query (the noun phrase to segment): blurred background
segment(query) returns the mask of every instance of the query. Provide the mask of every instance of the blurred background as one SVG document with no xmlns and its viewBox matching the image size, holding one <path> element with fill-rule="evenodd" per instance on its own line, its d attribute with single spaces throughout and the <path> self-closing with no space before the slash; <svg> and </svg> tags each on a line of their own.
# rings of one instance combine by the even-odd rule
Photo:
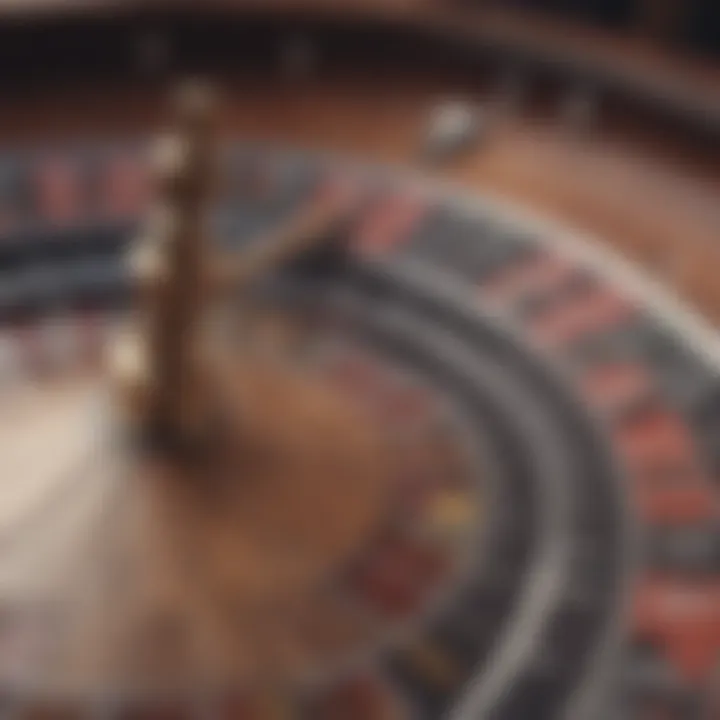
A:
<svg viewBox="0 0 720 720">
<path fill-rule="evenodd" d="M 223 126 L 234 135 L 344 152 L 389 162 L 424 166 L 469 185 L 506 196 L 597 235 L 641 264 L 716 322 L 720 320 L 716 273 L 718 257 L 718 139 L 720 135 L 720 8 L 714 0 L 374 0 L 175 1 L 5 0 L 0 9 L 1 116 L 0 137 L 5 146 L 15 148 L 43 141 L 146 133 L 157 125 L 162 112 L 162 90 L 175 78 L 196 72 L 220 78 L 225 92 Z"/>
</svg>

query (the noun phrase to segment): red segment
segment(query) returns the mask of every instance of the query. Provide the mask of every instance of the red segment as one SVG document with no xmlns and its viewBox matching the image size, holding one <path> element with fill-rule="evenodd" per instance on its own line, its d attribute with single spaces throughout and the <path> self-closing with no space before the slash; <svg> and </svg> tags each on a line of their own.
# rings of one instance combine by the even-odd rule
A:
<svg viewBox="0 0 720 720">
<path fill-rule="evenodd" d="M 540 341 L 551 345 L 564 345 L 583 336 L 591 334 L 622 323 L 631 317 L 635 309 L 633 304 L 607 287 L 599 287 L 566 304 L 560 305 L 551 312 L 530 320 L 531 333 Z"/>
<path fill-rule="evenodd" d="M 602 410 L 609 411 L 650 395 L 653 388 L 653 379 L 642 364 L 619 364 L 604 365 L 587 371 L 580 380 L 580 385 L 586 399 L 595 407 Z"/>
<path fill-rule="evenodd" d="M 717 503 L 711 489 L 700 475 L 695 482 L 688 481 L 687 487 L 668 488 L 654 487 L 649 482 L 635 488 L 635 501 L 643 518 L 652 523 L 679 525 L 701 521 L 715 517 L 717 512 Z"/>
<path fill-rule="evenodd" d="M 577 267 L 565 258 L 559 256 L 541 255 L 530 262 L 519 265 L 511 266 L 489 281 L 482 284 L 480 288 L 481 296 L 493 302 L 502 303 L 514 303 L 529 293 L 548 291 L 561 284 L 577 271 Z"/>
<path fill-rule="evenodd" d="M 648 467 L 662 465 L 674 467 L 692 467 L 696 462 L 695 446 L 690 430 L 680 414 L 665 408 L 655 408 L 619 425 L 615 430 L 615 443 L 631 470 L 642 470 Z"/>
<path fill-rule="evenodd" d="M 131 217 L 137 215 L 145 206 L 148 200 L 150 192 L 150 179 L 148 169 L 140 159 L 127 156 L 122 156 L 113 159 L 109 162 L 100 204 L 102 213 L 115 217 Z"/>
<path fill-rule="evenodd" d="M 673 662 L 684 679 L 691 682 L 703 681 L 712 671 L 720 653 L 720 580 L 712 580 L 689 582 L 663 576 L 647 579 L 637 590 L 633 609 L 635 629 L 638 635 L 652 639 L 664 647 L 669 660 Z"/>
<path fill-rule="evenodd" d="M 418 224 L 426 212 L 426 205 L 421 199 L 407 196 L 392 196 L 375 205 L 360 222 L 356 232 L 353 245 L 361 252 L 376 255 L 381 255 L 395 249 L 409 238 L 412 231 Z"/>
<path fill-rule="evenodd" d="M 640 514 L 645 518 L 655 522 L 690 522 L 708 517 L 715 511 L 715 501 L 700 466 L 691 432 L 681 415 L 667 408 L 655 407 L 650 410 L 617 425 L 614 429 L 615 444 L 633 480 L 633 495 Z"/>
<path fill-rule="evenodd" d="M 53 159 L 39 166 L 37 178 L 38 198 L 40 211 L 43 217 L 50 222 L 57 224 L 65 224 L 80 214 L 80 180 L 77 168 L 70 163 L 60 159 Z"/>
<path fill-rule="evenodd" d="M 403 616 L 416 610 L 424 600 L 429 589 L 438 580 L 444 569 L 444 561 L 437 551 L 412 543 L 409 539 L 394 538 L 384 541 L 363 565 L 351 581 L 356 590 L 375 608 L 380 612 L 391 617 Z"/>
</svg>

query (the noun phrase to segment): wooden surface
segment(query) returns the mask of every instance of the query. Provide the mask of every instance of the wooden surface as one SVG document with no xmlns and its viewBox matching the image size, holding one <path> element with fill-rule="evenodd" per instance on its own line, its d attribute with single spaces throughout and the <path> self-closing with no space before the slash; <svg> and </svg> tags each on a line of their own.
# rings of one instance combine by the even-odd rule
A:
<svg viewBox="0 0 720 720">
<path fill-rule="evenodd" d="M 669 284 L 716 323 L 720 323 L 720 210 L 717 199 L 720 188 L 720 172 L 710 152 L 686 153 L 652 128 L 604 128 L 601 120 L 592 132 L 571 132 L 556 118 L 545 116 L 532 119 L 508 114 L 490 117 L 486 142 L 440 175 L 476 189 L 499 194 L 569 225 L 596 235 L 646 267 L 649 272 Z M 222 123 L 224 132 L 238 138 L 266 140 L 355 156 L 365 160 L 414 165 L 429 110 L 453 90 L 470 97 L 460 85 L 450 90 L 444 82 L 390 76 L 381 79 L 265 84 L 241 79 L 227 80 Z M 109 137 L 153 130 L 162 120 L 161 92 L 134 87 L 104 92 L 90 89 L 45 94 L 6 105 L 0 120 L 0 143 L 19 146 L 59 138 Z M 478 103 L 489 102 L 487 97 L 476 97 Z"/>
<path fill-rule="evenodd" d="M 688 52 L 660 45 L 641 35 L 641 29 L 611 33 L 576 22 L 551 17 L 543 13 L 495 6 L 436 0 L 274 0 L 270 3 L 242 0 L 206 0 L 202 11 L 241 19 L 254 16 L 285 16 L 306 20 L 347 24 L 357 22 L 405 27 L 451 39 L 453 44 L 497 48 L 514 53 L 536 65 L 565 66 L 579 76 L 585 76 L 602 86 L 608 85 L 630 95 L 637 94 L 674 109 L 671 114 L 690 115 L 700 124 L 720 122 L 720 69 L 708 59 L 695 58 Z M 3 0 L 0 4 L 0 19 L 17 17 L 36 18 L 81 15 L 88 17 L 119 17 L 146 12 L 164 12 L 176 15 L 197 12 L 196 4 L 171 0 L 24 0 Z"/>
</svg>

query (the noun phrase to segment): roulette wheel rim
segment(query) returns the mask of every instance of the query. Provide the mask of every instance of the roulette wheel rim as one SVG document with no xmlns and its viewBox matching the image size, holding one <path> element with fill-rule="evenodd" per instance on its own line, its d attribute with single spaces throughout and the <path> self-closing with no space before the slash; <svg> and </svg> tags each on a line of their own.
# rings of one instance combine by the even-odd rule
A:
<svg viewBox="0 0 720 720">
<path fill-rule="evenodd" d="M 389 294 L 415 288 L 419 295 L 427 294 L 425 305 L 444 302 L 456 309 L 458 315 L 463 316 L 468 325 L 477 325 L 489 332 L 497 332 L 524 355 L 529 356 L 528 362 L 553 378 L 553 386 L 561 387 L 563 396 L 588 420 L 603 447 L 612 447 L 605 430 L 606 420 L 582 402 L 561 361 L 543 348 L 528 341 L 523 332 L 504 312 L 472 303 L 464 285 L 458 284 L 448 271 L 428 267 L 426 261 L 415 258 L 379 259 L 362 258 L 357 261 L 356 273 L 367 275 L 366 282 L 382 297 L 382 286 Z M 585 654 L 588 660 L 582 679 L 565 705 L 565 714 L 572 717 L 585 715 L 585 709 L 595 705 L 593 696 L 600 694 L 607 685 L 607 676 L 614 674 L 611 662 L 624 630 L 621 618 L 625 616 L 623 601 L 621 612 L 608 613 L 607 627 L 603 627 L 601 638 L 603 647 L 598 650 L 595 643 Z M 612 475 L 621 514 L 625 537 L 619 544 L 622 553 L 623 569 L 617 596 L 622 598 L 639 562 L 638 530 L 631 523 L 621 487 L 626 481 L 626 471 L 621 460 L 612 451 L 614 470 Z M 433 196 L 441 195 L 443 202 L 460 206 L 468 213 L 501 225 L 506 221 L 512 231 L 517 232 L 520 224 L 498 210 L 492 201 L 478 201 L 456 189 L 424 182 L 411 176 L 404 184 L 421 192 L 429 186 Z M 569 233 L 528 221 L 527 232 L 537 244 L 562 245 Z M 485 690 L 472 682 L 459 696 L 470 698 L 452 716 L 472 716 L 485 699 L 489 707 L 493 704 L 490 696 L 480 697 Z M 351 168 L 360 176 L 402 186 L 404 174 L 387 169 L 377 170 L 353 163 Z M 675 326 L 682 316 L 674 311 L 667 313 L 664 325 Z M 631 288 L 635 294 L 642 295 L 646 286 L 640 281 Z M 321 159 L 320 164 L 333 168 L 334 160 Z M 503 626 L 511 629 L 520 626 L 511 620 Z M 613 264 L 602 266 L 603 272 L 613 271 Z M 645 304 L 659 308 L 663 306 L 652 301 Z M 303 154 L 294 154 L 294 158 L 311 157 Z M 482 672 L 477 683 L 482 686 Z M 277 157 L 284 158 L 281 150 Z M 471 707 L 470 715 L 464 713 Z"/>
<path fill-rule="evenodd" d="M 393 285 L 424 292 L 435 301 L 446 302 L 461 324 L 473 325 L 515 347 L 575 412 L 578 419 L 584 418 L 589 434 L 594 435 L 599 449 L 610 449 L 601 420 L 580 403 L 558 365 L 536 348 L 531 347 L 509 320 L 470 303 L 454 286 L 451 279 L 435 268 L 428 268 L 424 263 L 405 260 L 402 265 L 377 265 L 374 270 L 389 277 Z M 504 632 L 505 637 L 499 640 L 491 653 L 495 659 L 489 663 L 500 678 L 505 675 L 505 684 L 500 679 L 490 678 L 480 669 L 461 694 L 460 707 L 453 708 L 450 717 L 483 717 L 495 707 L 521 662 L 518 656 L 530 657 L 537 642 L 530 628 L 535 624 L 536 630 L 542 627 L 540 617 L 549 615 L 554 608 L 550 599 L 545 606 L 537 601 L 546 580 L 535 578 L 535 584 L 527 580 L 524 596 Z M 629 521 L 629 514 L 621 488 L 625 477 L 625 471 L 619 458 L 612 451 L 604 459 L 607 464 L 622 533 L 626 540 L 622 547 L 626 553 L 620 573 L 619 587 L 614 594 L 618 609 L 625 607 L 634 569 L 639 557 L 638 540 Z M 599 692 L 604 680 L 595 667 L 585 672 L 587 677 L 566 701 L 564 716 L 577 717 L 583 706 L 592 704 L 592 685 L 597 685 Z M 608 665 L 621 639 L 623 626 L 610 615 L 602 632 L 602 650 L 595 650 L 593 666 Z M 541 577 L 549 566 L 559 560 L 551 550 L 542 561 L 536 561 L 536 571 Z M 477 352 L 471 361 L 477 371 L 483 363 Z M 486 379 L 477 383 L 485 389 L 498 386 Z M 522 407 L 523 398 L 517 397 L 516 412 Z M 551 526 L 559 521 L 556 516 L 545 521 Z M 559 533 L 553 542 L 565 540 Z M 513 656 L 518 663 L 515 667 L 512 662 Z"/>
</svg>

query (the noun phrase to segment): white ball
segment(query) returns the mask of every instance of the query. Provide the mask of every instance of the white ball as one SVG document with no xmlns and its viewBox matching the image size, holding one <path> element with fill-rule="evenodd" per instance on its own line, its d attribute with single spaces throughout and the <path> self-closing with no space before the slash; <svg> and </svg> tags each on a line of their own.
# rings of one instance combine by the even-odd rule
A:
<svg viewBox="0 0 720 720">
<path fill-rule="evenodd" d="M 465 148 L 480 138 L 482 126 L 480 111 L 466 102 L 452 101 L 441 105 L 433 109 L 430 116 L 425 138 L 425 153 L 434 156 L 452 154 Z"/>
</svg>

